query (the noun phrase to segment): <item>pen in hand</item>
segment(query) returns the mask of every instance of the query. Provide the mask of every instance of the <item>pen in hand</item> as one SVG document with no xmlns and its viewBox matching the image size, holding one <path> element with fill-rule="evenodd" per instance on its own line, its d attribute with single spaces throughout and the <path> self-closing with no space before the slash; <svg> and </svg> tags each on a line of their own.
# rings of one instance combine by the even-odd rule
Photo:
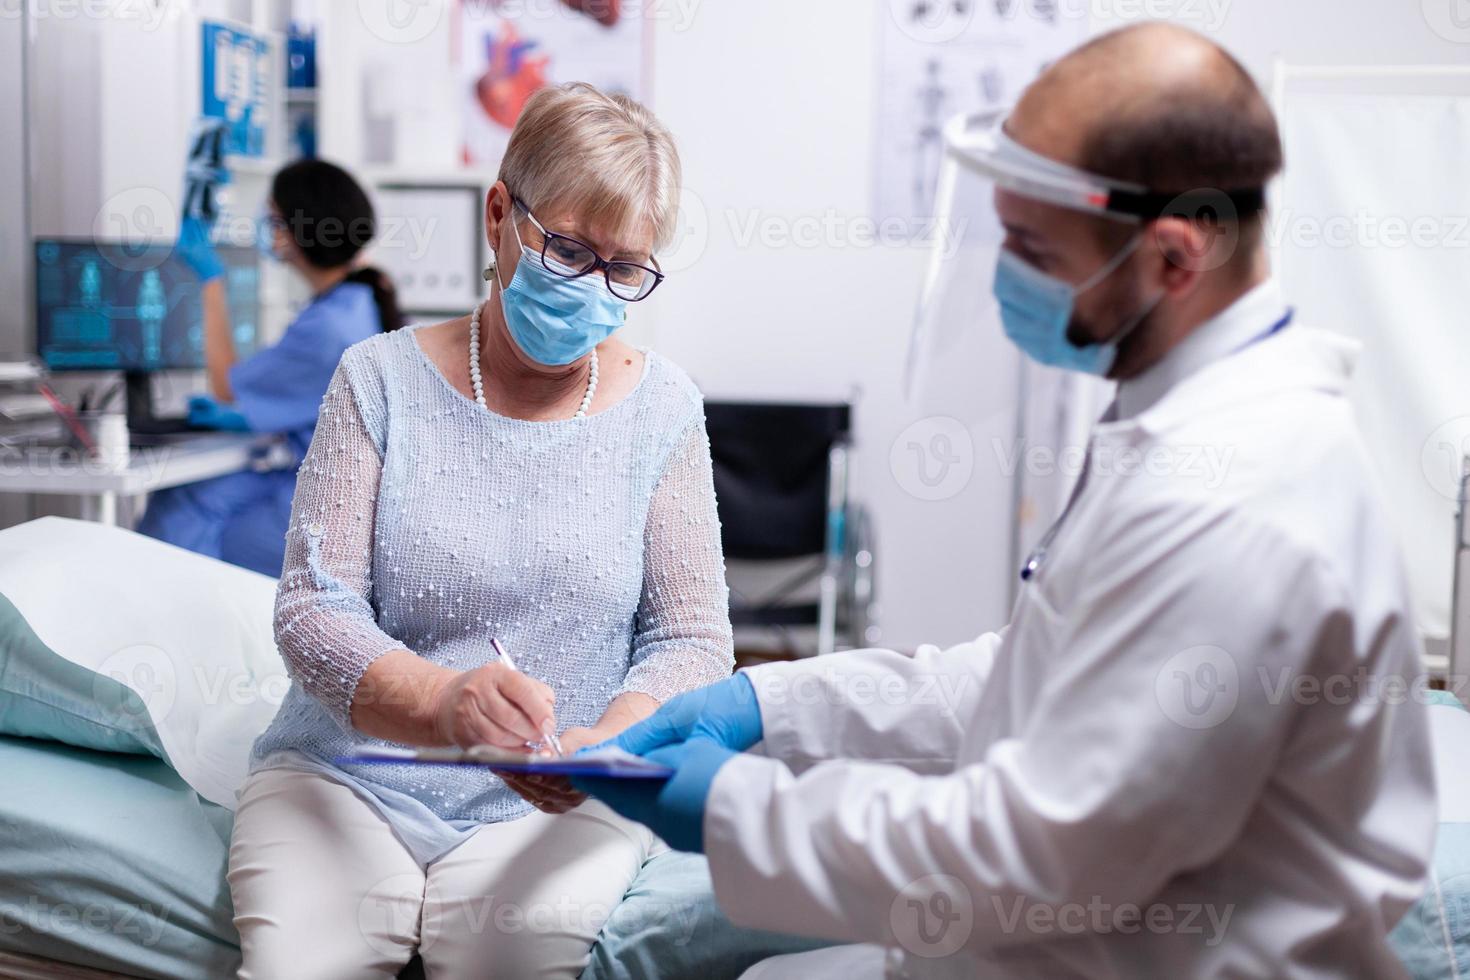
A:
<svg viewBox="0 0 1470 980">
<path fill-rule="evenodd" d="M 517 673 L 522 673 L 509 653 L 497 638 L 490 638 L 491 645 L 506 666 Z M 553 727 L 549 723 L 542 729 L 547 741 L 558 756 L 563 756 L 564 754 L 560 741 Z"/>
</svg>

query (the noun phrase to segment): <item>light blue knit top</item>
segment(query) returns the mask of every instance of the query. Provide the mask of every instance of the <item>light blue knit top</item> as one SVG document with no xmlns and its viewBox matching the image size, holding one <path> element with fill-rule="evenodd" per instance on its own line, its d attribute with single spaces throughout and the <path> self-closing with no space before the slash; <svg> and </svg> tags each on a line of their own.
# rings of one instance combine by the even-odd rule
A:
<svg viewBox="0 0 1470 980">
<path fill-rule="evenodd" d="M 487 770 L 386 764 L 335 766 L 332 761 L 358 746 L 391 744 L 354 732 L 348 719 L 358 680 L 376 656 L 403 647 L 435 663 L 465 671 L 497 659 L 488 641 L 498 636 L 522 670 L 554 688 L 559 727 L 592 726 L 617 695 L 637 690 L 660 700 L 729 675 L 733 661 L 725 579 L 701 397 L 682 370 L 650 351 L 639 383 L 619 403 L 585 418 L 540 422 L 511 419 L 486 410 L 451 387 L 407 328 L 360 342 L 346 351 L 324 398 L 314 438 L 299 473 L 275 615 L 276 639 L 293 681 L 279 714 L 254 747 L 256 763 L 283 750 L 402 810 L 422 809 L 457 827 L 518 817 L 531 807 Z"/>
</svg>

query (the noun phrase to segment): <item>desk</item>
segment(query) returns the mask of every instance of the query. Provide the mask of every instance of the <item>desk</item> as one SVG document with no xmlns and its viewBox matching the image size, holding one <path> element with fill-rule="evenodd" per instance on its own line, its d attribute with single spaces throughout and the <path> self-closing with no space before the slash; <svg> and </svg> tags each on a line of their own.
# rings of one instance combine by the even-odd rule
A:
<svg viewBox="0 0 1470 980">
<path fill-rule="evenodd" d="M 202 433 L 176 437 L 160 444 L 133 448 L 127 467 L 111 468 L 70 446 L 0 446 L 0 493 L 31 493 L 81 496 L 84 519 L 116 526 L 118 497 L 136 495 L 241 471 L 250 466 L 254 449 L 263 442 L 260 434 Z"/>
</svg>

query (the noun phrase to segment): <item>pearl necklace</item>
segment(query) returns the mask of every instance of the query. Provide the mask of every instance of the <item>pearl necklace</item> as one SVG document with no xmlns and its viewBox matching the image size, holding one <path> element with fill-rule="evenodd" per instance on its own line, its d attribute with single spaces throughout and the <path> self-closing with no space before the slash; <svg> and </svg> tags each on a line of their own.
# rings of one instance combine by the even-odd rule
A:
<svg viewBox="0 0 1470 980">
<path fill-rule="evenodd" d="M 484 392 L 480 363 L 479 325 L 483 303 L 473 310 L 470 326 L 469 341 L 469 367 L 475 401 L 482 408 L 487 408 Z M 597 388 L 599 379 L 599 363 L 595 347 L 591 352 L 588 382 L 586 390 L 579 407 L 572 418 L 583 418 L 587 416 Z"/>
</svg>

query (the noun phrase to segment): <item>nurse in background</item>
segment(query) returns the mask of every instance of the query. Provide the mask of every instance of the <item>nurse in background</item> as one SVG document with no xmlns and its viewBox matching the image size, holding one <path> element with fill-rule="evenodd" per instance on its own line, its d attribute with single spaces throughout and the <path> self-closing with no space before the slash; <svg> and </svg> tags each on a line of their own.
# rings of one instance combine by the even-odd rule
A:
<svg viewBox="0 0 1470 980">
<path fill-rule="evenodd" d="M 191 398 L 188 418 L 196 427 L 279 434 L 299 462 L 311 441 L 321 401 L 343 351 L 359 341 L 402 325 L 391 282 L 379 270 L 354 266 L 354 260 L 375 234 L 375 214 L 364 190 L 345 170 L 322 160 L 303 160 L 283 168 L 274 178 L 259 237 L 262 250 L 289 266 L 309 284 L 313 297 L 274 345 L 241 360 L 232 339 L 222 266 L 209 243 L 209 225 L 198 217 L 184 219 L 178 251 L 200 277 L 204 316 L 204 356 L 210 394 Z M 138 528 L 141 533 L 272 576 L 279 575 L 298 464 L 266 472 L 246 471 L 154 493 Z"/>
</svg>

